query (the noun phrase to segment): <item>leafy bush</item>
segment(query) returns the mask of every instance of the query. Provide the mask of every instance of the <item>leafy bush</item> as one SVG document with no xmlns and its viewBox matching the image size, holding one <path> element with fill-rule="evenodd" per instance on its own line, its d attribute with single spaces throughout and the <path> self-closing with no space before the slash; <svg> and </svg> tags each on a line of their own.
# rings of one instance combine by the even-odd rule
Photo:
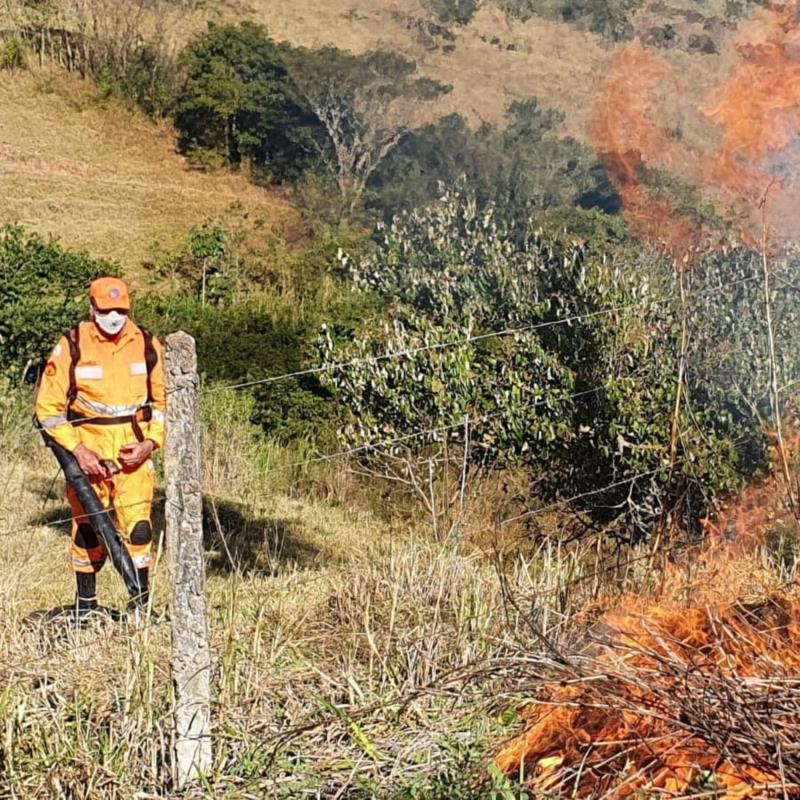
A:
<svg viewBox="0 0 800 800">
<path fill-rule="evenodd" d="M 499 6 L 512 16 L 524 19 L 536 16 L 573 23 L 582 28 L 599 34 L 613 41 L 619 41 L 631 38 L 635 32 L 631 20 L 633 13 L 643 5 L 643 0 L 498 0 Z"/>
<path fill-rule="evenodd" d="M 137 301 L 136 318 L 161 335 L 182 328 L 197 339 L 199 367 L 207 383 L 246 383 L 313 367 L 314 345 L 321 321 L 327 320 L 338 339 L 350 338 L 376 306 L 373 298 L 347 294 L 331 271 L 338 250 L 345 244 L 359 250 L 363 239 L 361 232 L 323 230 L 308 247 L 289 253 L 240 253 L 236 234 L 214 224 L 194 228 L 187 239 L 186 252 L 179 255 L 175 269 L 181 283 L 174 294 L 150 294 Z M 331 421 L 338 411 L 314 374 L 253 386 L 253 420 L 277 439 L 314 438 L 319 444 L 331 439 Z M 219 279 L 234 280 L 238 290 L 219 293 Z M 202 293 L 202 262 L 207 261 L 207 294 Z"/>
<path fill-rule="evenodd" d="M 431 12 L 435 14 L 439 21 L 444 24 L 453 23 L 460 25 L 467 25 L 472 19 L 480 5 L 480 0 L 425 0 L 425 5 Z"/>
<path fill-rule="evenodd" d="M 63 249 L 54 239 L 47 240 L 16 225 L 0 226 L 0 373 L 17 382 L 34 374 L 43 363 L 59 336 L 85 316 L 88 308 L 88 285 L 94 278 L 104 274 L 115 274 L 117 268 L 111 263 L 90 258 L 87 254 Z"/>
<path fill-rule="evenodd" d="M 178 89 L 178 74 L 174 64 L 169 62 L 154 48 L 142 43 L 131 53 L 130 57 L 119 63 L 112 61 L 99 67 L 94 77 L 100 89 L 100 99 L 121 98 L 132 102 L 148 115 L 155 117 L 166 117 L 173 109 Z"/>
<path fill-rule="evenodd" d="M 27 63 L 26 50 L 24 44 L 20 38 L 16 36 L 10 36 L 0 39 L 0 70 L 6 70 L 13 71 L 27 68 Z"/>
<path fill-rule="evenodd" d="M 390 320 L 373 324 L 357 342 L 340 345 L 323 340 L 321 349 L 329 362 L 360 361 L 325 376 L 324 383 L 352 413 L 343 437 L 353 444 L 400 438 L 405 448 L 421 453 L 444 444 L 460 454 L 468 445 L 470 462 L 483 468 L 518 464 L 529 468 L 543 499 L 591 492 L 582 505 L 602 520 L 624 523 L 621 533 L 646 532 L 665 507 L 696 520 L 717 491 L 729 489 L 764 463 L 767 369 L 763 319 L 760 313 L 757 254 L 741 249 L 702 258 L 692 271 L 687 312 L 690 331 L 687 388 L 681 414 L 674 475 L 670 475 L 671 437 L 681 339 L 679 304 L 670 267 L 659 258 L 604 239 L 599 225 L 592 240 L 537 229 L 535 218 L 524 235 L 511 236 L 491 204 L 482 211 L 469 194 L 448 191 L 441 202 L 425 210 L 399 216 L 383 233 L 377 254 L 350 265 L 358 285 L 392 301 Z M 789 292 L 776 305 L 776 331 L 784 375 L 800 374 L 800 327 L 796 315 L 798 297 Z M 385 351 L 406 353 L 401 357 L 373 360 Z"/>
</svg>

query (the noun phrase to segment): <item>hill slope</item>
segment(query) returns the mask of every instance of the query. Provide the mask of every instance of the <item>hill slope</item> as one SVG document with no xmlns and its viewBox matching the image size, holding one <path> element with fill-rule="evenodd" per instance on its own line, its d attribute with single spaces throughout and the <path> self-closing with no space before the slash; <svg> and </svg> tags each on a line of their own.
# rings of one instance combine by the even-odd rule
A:
<svg viewBox="0 0 800 800">
<path fill-rule="evenodd" d="M 245 176 L 222 174 L 212 176 L 193 171 L 175 150 L 173 133 L 118 105 L 102 106 L 88 99 L 94 88 L 89 83 L 58 73 L 0 73 L 0 220 L 16 221 L 42 233 L 58 235 L 66 245 L 87 250 L 92 256 L 116 259 L 129 274 L 160 249 L 174 245 L 194 225 L 223 214 L 236 202 L 269 225 L 286 219 L 291 207 L 282 199 L 250 184 Z"/>
</svg>

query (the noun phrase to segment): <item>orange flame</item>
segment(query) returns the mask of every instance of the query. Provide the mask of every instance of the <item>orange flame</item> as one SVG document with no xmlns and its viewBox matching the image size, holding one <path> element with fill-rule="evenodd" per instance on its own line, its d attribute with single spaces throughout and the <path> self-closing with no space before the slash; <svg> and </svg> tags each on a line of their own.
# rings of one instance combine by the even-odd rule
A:
<svg viewBox="0 0 800 800">
<path fill-rule="evenodd" d="M 690 221 L 679 216 L 668 201 L 652 197 L 650 192 L 640 181 L 640 170 L 651 161 L 659 158 L 667 150 L 668 142 L 660 125 L 650 115 L 650 96 L 654 89 L 669 76 L 670 70 L 666 62 L 649 52 L 637 41 L 618 52 L 610 73 L 601 86 L 599 111 L 591 130 L 593 145 L 606 166 L 611 180 L 622 200 L 624 212 L 633 235 L 654 244 L 660 244 L 673 251 L 683 248 L 692 237 L 693 229 Z"/>
<path fill-rule="evenodd" d="M 771 770 L 755 763 L 734 763 L 722 748 L 698 734 L 685 717 L 687 710 L 721 702 L 708 688 L 717 679 L 737 688 L 739 681 L 778 681 L 790 679 L 800 670 L 800 605 L 796 598 L 776 598 L 752 614 L 743 604 L 732 603 L 719 610 L 647 607 L 640 614 L 617 612 L 606 617 L 603 627 L 606 632 L 593 657 L 593 674 L 570 685 L 555 683 L 542 687 L 543 700 L 522 712 L 527 730 L 504 746 L 495 759 L 499 768 L 509 775 L 526 774 L 532 789 L 554 796 L 625 798 L 656 792 L 659 796 L 676 797 L 706 781 L 717 789 L 713 796 L 728 800 L 769 796 L 763 787 L 780 785 L 778 766 Z M 725 720 L 724 710 L 711 709 L 709 719 Z M 800 718 L 783 719 L 779 724 L 798 725 Z"/>
<path fill-rule="evenodd" d="M 722 127 L 722 142 L 713 167 L 705 179 L 707 183 L 718 184 L 736 197 L 751 203 L 758 203 L 770 183 L 775 181 L 778 187 L 786 189 L 796 171 L 798 154 L 795 150 L 800 129 L 800 32 L 797 25 L 797 3 L 784 8 L 776 6 L 769 8 L 746 27 L 736 48 L 738 58 L 731 69 L 727 82 L 718 93 L 719 101 L 715 108 L 703 112 Z"/>
<path fill-rule="evenodd" d="M 719 205 L 732 200 L 743 239 L 754 242 L 760 221 L 756 211 L 767 189 L 773 188 L 773 222 L 783 234 L 798 232 L 796 215 L 800 193 L 796 178 L 800 172 L 800 27 L 798 23 L 798 1 L 785 4 L 769 4 L 743 25 L 728 49 L 729 68 L 723 83 L 712 88 L 694 113 L 695 125 L 711 122 L 719 129 L 719 142 L 690 145 L 668 134 L 667 116 L 671 112 L 657 96 L 657 89 L 673 88 L 672 105 L 680 105 L 680 94 L 686 93 L 670 63 L 635 41 L 618 52 L 609 75 L 602 84 L 595 119 L 589 130 L 591 143 L 608 168 L 610 179 L 622 198 L 624 212 L 634 235 L 651 243 L 660 243 L 675 251 L 690 249 L 706 239 L 709 233 L 667 201 L 653 197 L 652 188 L 642 185 L 640 174 L 643 165 L 675 169 L 680 178 L 697 187 L 704 197 Z"/>
</svg>

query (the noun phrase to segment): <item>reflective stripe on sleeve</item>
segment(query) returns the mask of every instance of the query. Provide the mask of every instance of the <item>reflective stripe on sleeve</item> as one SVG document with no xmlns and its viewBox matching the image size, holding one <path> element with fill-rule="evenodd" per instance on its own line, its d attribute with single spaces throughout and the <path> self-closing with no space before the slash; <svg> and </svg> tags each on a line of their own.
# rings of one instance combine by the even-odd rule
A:
<svg viewBox="0 0 800 800">
<path fill-rule="evenodd" d="M 130 365 L 130 375 L 147 375 L 147 367 L 146 362 L 142 361 L 143 362 L 132 362 Z"/>
</svg>

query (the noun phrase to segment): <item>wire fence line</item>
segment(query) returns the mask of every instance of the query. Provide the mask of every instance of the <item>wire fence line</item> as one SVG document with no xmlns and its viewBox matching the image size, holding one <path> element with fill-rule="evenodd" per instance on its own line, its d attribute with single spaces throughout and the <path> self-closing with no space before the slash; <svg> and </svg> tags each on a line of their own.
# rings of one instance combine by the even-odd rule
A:
<svg viewBox="0 0 800 800">
<path fill-rule="evenodd" d="M 473 416 L 466 415 L 455 423 L 418 430 L 412 433 L 384 440 L 369 442 L 359 446 L 276 466 L 263 471 L 261 475 L 270 475 L 289 469 L 298 469 L 315 464 L 348 457 L 359 454 L 382 450 L 421 438 L 458 429 L 466 425 L 477 424 L 506 416 L 507 411 L 502 410 Z M 112 508 L 97 512 L 43 521 L 42 525 L 53 526 L 72 522 L 78 519 L 101 515 Z M 593 394 L 601 390 L 602 386 L 592 388 L 561 397 L 561 402 L 576 399 Z M 547 402 L 547 398 L 542 398 L 526 406 L 524 410 L 530 410 Z M 115 506 L 121 510 L 142 505 L 142 501 L 128 505 Z M 28 528 L 35 529 L 41 525 L 29 525 Z"/>
<path fill-rule="evenodd" d="M 459 429 L 466 426 L 473 425 L 504 417 L 508 412 L 503 410 L 471 416 L 466 414 L 457 422 L 450 424 L 421 429 L 414 432 L 393 438 L 370 442 L 354 447 L 293 462 L 278 465 L 263 471 L 261 475 L 270 475 L 286 470 L 299 469 L 316 464 L 387 449 L 418 439 Z M 116 508 L 121 510 L 144 504 L 140 502 L 108 508 L 103 511 L 48 520 L 44 520 L 38 524 L 29 524 L 22 529 L 35 529 L 45 526 L 55 526 L 70 523 L 79 519 L 101 515 Z M 582 495 L 556 502 L 555 507 L 575 501 L 590 495 L 599 493 L 651 473 L 643 473 L 625 481 L 613 483 L 606 487 Z M 602 390 L 604 386 L 597 386 L 592 388 L 561 397 L 560 401 L 569 401 L 594 394 Z M 542 398 L 526 406 L 523 410 L 531 410 L 547 402 L 547 398 Z M 547 507 L 530 513 L 535 514 L 546 512 Z M 14 535 L 20 531 L 12 533 L 0 534 L 3 536 Z M 511 518 L 503 523 L 515 521 Z M 653 472 L 661 471 L 662 466 Z"/>
<path fill-rule="evenodd" d="M 338 370 L 360 365 L 377 363 L 396 358 L 409 357 L 426 351 L 437 351 L 479 341 L 547 328 L 627 310 L 672 302 L 668 298 L 657 302 L 648 298 L 642 301 L 518 327 L 512 327 L 447 341 L 330 364 L 234 384 L 216 385 L 206 390 L 200 390 L 200 394 L 209 394 L 226 390 L 236 390 L 274 383 L 291 378 Z M 498 411 L 471 417 L 467 416 L 451 424 L 422 429 L 390 439 L 366 443 L 339 451 L 277 466 L 266 470 L 263 474 L 271 474 L 383 449 L 430 436 L 504 416 L 507 411 Z M 601 493 L 658 472 L 660 468 L 568 499 L 556 502 L 554 506 L 577 501 L 586 497 Z M 603 389 L 603 385 L 560 398 L 565 401 L 593 394 Z M 504 521 L 504 524 L 545 512 L 550 507 L 544 507 Z M 58 525 L 74 521 L 75 517 L 66 517 L 44 523 L 48 525 Z M 725 288 L 756 281 L 758 277 L 749 277 L 728 284 Z M 527 406 L 525 410 L 531 410 L 547 402 L 547 398 L 542 398 Z M 84 424 L 103 417 L 88 417 L 78 421 L 70 421 L 70 424 Z M 719 286 L 694 295 L 695 299 L 709 293 L 716 294 L 719 290 Z M 21 440 L 41 432 L 35 428 L 17 438 Z M 787 384 L 784 389 L 793 384 Z"/>
<path fill-rule="evenodd" d="M 566 317 L 497 330 L 452 340 L 369 356 L 358 357 L 347 361 L 313 367 L 277 375 L 237 383 L 216 385 L 203 393 L 207 394 L 271 384 L 288 379 L 338 371 L 355 366 L 376 364 L 388 360 L 416 355 L 425 352 L 444 350 L 476 342 L 544 329 L 643 307 L 668 304 L 672 299 L 655 300 L 647 298 L 639 301 Z M 756 281 L 760 279 L 754 276 L 729 283 L 725 288 Z M 694 294 L 695 298 L 718 293 L 722 287 L 717 287 Z M 561 295 L 544 299 L 548 301 L 561 299 Z"/>
</svg>

